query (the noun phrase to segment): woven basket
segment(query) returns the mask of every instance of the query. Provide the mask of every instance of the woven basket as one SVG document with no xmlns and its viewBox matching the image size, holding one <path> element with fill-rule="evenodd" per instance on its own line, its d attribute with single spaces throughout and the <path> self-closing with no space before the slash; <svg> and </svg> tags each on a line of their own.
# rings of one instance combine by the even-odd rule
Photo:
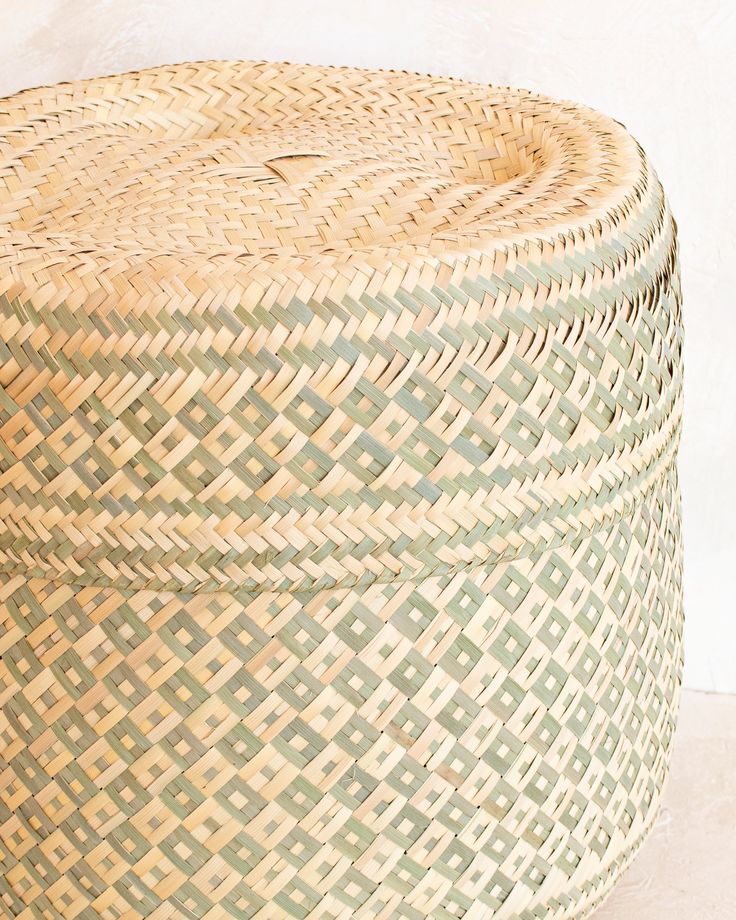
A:
<svg viewBox="0 0 736 920">
<path fill-rule="evenodd" d="M 606 894 L 652 825 L 667 768 L 681 671 L 681 550 L 675 457 L 681 417 L 681 325 L 674 225 L 657 179 L 641 150 L 620 125 L 586 108 L 522 92 L 417 75 L 259 63 L 200 63 L 32 90 L 0 102 L 0 914 L 22 920 L 396 920 L 542 920 L 583 917 Z"/>
</svg>

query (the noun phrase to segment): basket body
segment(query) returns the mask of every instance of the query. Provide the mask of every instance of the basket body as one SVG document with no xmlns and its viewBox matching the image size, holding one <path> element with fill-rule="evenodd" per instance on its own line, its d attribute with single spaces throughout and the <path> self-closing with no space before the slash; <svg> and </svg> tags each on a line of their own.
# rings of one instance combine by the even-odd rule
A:
<svg viewBox="0 0 736 920">
<path fill-rule="evenodd" d="M 0 113 L 0 141 L 8 167 L 0 178 L 0 384 L 0 914 L 23 920 L 250 920 L 363 918 L 541 920 L 583 917 L 610 889 L 652 824 L 667 770 L 680 681 L 682 620 L 680 510 L 675 460 L 681 415 L 680 295 L 673 220 L 648 161 L 622 128 L 594 112 L 527 94 L 411 75 L 217 62 L 168 68 L 19 94 Z"/>
</svg>

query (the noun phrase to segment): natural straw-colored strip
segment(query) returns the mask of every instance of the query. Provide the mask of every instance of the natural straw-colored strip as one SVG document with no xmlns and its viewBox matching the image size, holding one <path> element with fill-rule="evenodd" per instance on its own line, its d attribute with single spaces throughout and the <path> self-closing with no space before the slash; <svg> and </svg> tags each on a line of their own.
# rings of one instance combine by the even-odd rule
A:
<svg viewBox="0 0 736 920">
<path fill-rule="evenodd" d="M 584 107 L 519 91 L 413 74 L 261 63 L 205 62 L 35 89 L 0 102 L 0 916 L 32 920 L 580 920 L 607 893 L 652 824 L 667 768 L 681 669 L 681 548 L 676 458 L 682 411 L 680 292 L 674 222 L 651 164 L 622 126 Z"/>
</svg>

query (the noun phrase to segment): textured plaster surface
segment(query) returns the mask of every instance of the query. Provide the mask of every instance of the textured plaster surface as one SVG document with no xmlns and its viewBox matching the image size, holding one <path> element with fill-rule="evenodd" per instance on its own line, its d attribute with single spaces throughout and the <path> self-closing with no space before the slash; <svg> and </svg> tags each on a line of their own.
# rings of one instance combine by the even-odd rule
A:
<svg viewBox="0 0 736 920">
<path fill-rule="evenodd" d="M 736 571 L 736 410 L 736 295 L 732 277 L 736 255 L 736 170 L 732 164 L 736 140 L 736 55 L 736 3 L 719 0 L 622 0 L 608 5 L 582 0 L 496 0 L 195 0 L 1 0 L 0 5 L 0 96 L 29 86 L 185 60 L 212 58 L 258 58 L 411 69 L 524 87 L 587 103 L 623 121 L 649 152 L 667 188 L 680 228 L 686 324 L 686 425 L 680 458 L 685 505 L 687 645 L 686 686 L 736 694 L 736 625 L 729 574 Z"/>
<path fill-rule="evenodd" d="M 687 692 L 683 696 L 680 720 L 664 802 L 655 829 L 605 905 L 593 915 L 592 920 L 734 920 L 736 916 L 736 731 L 736 697 Z"/>
</svg>

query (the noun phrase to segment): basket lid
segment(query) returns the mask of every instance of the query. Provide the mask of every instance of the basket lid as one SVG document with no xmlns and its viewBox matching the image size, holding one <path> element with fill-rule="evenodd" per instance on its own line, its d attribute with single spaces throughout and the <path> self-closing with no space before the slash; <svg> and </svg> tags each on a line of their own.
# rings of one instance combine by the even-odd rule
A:
<svg viewBox="0 0 736 920">
<path fill-rule="evenodd" d="M 3 403 L 0 410 L 0 568 L 89 583 L 181 589 L 300 589 L 405 577 L 503 558 L 602 524 L 647 486 L 673 439 L 675 323 L 649 321 L 670 295 L 656 279 L 675 246 L 661 190 L 639 147 L 618 123 L 583 107 L 524 92 L 414 74 L 266 63 L 204 62 L 30 90 L 0 102 L 0 294 Z M 655 411 L 643 392 L 666 394 Z M 622 396 L 629 371 L 635 396 Z"/>
</svg>

